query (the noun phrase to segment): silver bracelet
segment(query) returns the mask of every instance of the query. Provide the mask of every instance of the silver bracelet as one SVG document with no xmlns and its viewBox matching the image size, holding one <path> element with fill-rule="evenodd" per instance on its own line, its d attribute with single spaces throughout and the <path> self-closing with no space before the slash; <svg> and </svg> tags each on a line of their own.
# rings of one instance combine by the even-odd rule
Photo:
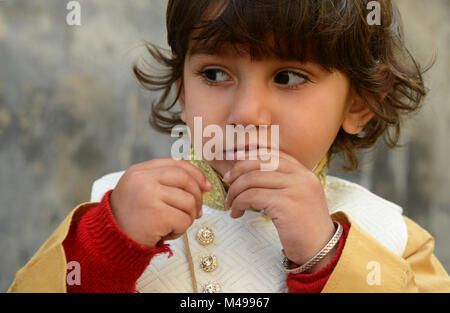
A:
<svg viewBox="0 0 450 313">
<path fill-rule="evenodd" d="M 282 263 L 282 268 L 284 272 L 289 273 L 296 274 L 304 272 L 310 269 L 326 256 L 334 247 L 338 242 L 343 232 L 343 229 L 340 223 L 335 221 L 334 224 L 338 227 L 334 235 L 321 251 L 308 261 L 299 267 L 294 269 L 290 269 L 291 264 L 292 262 L 285 256 Z"/>
</svg>

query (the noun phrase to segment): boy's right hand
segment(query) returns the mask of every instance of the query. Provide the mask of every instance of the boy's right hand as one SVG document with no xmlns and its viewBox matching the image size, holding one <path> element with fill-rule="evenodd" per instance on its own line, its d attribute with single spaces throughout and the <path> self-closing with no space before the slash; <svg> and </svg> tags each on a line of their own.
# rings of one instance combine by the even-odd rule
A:
<svg viewBox="0 0 450 313">
<path fill-rule="evenodd" d="M 184 160 L 168 159 L 156 159 L 133 165 L 127 169 L 120 179 L 111 195 L 110 202 L 112 211 L 118 225 L 131 239 L 145 246 L 153 247 L 161 240 L 172 240 L 181 236 L 191 226 L 195 219 L 201 217 L 202 193 L 209 191 L 212 187 L 201 170 Z"/>
</svg>

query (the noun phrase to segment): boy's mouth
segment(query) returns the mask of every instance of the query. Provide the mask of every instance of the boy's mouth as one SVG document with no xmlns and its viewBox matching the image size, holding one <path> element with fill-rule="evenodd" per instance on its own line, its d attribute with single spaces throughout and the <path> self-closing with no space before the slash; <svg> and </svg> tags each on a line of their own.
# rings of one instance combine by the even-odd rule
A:
<svg viewBox="0 0 450 313">
<path fill-rule="evenodd" d="M 260 152 L 258 152 L 262 149 L 264 149 L 266 153 L 270 148 L 266 146 L 254 145 L 247 145 L 243 146 L 239 146 L 229 150 L 224 150 L 225 161 L 226 160 L 228 160 L 235 164 L 238 160 L 245 160 L 249 159 L 251 160 L 255 159 L 256 161 L 256 158 Z M 254 156 L 254 158 L 251 157 Z"/>
</svg>

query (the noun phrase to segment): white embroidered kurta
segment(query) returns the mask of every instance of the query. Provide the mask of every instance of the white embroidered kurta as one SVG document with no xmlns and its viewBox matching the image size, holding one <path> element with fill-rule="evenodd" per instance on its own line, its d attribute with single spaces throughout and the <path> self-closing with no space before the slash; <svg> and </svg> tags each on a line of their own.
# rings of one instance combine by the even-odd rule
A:
<svg viewBox="0 0 450 313">
<path fill-rule="evenodd" d="M 218 282 L 223 292 L 267 292 L 272 293 L 287 292 L 286 275 L 281 268 L 282 248 L 277 231 L 270 218 L 258 212 L 247 210 L 242 218 L 234 219 L 229 216 L 230 212 L 211 208 L 203 204 L 203 216 L 195 221 L 187 231 L 188 240 L 195 268 L 195 272 L 199 292 L 208 281 Z M 360 185 L 332 176 L 327 176 L 325 192 L 330 213 L 343 212 L 364 231 L 372 237 L 393 254 L 403 256 L 408 240 L 408 233 L 401 207 L 374 194 Z M 186 248 L 182 237 L 175 240 L 168 241 L 174 254 L 170 259 L 167 254 L 156 255 L 137 282 L 137 292 L 193 292 L 192 280 Z M 91 202 L 99 202 L 108 189 L 113 189 L 124 172 L 117 172 L 106 175 L 95 182 L 92 189 Z M 215 235 L 214 243 L 204 246 L 196 240 L 197 232 L 204 226 L 211 228 Z M 211 272 L 204 271 L 200 265 L 200 256 L 215 254 L 218 262 L 217 268 Z"/>
</svg>

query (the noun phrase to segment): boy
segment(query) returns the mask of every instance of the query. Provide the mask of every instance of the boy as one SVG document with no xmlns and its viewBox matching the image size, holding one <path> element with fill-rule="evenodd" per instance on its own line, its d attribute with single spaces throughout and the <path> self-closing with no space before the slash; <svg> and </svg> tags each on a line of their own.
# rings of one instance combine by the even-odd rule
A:
<svg viewBox="0 0 450 313">
<path fill-rule="evenodd" d="M 9 291 L 130 292 L 276 292 L 372 292 L 449 291 L 449 276 L 433 254 L 433 237 L 402 214 L 402 209 L 355 184 L 325 174 L 325 166 L 335 154 L 342 153 L 350 170 L 359 167 L 354 150 L 371 147 L 382 134 L 390 146 L 395 146 L 399 136 L 401 114 L 416 111 L 425 92 L 421 70 L 403 43 L 398 12 L 390 1 L 380 1 L 382 25 L 368 25 L 364 14 L 368 1 L 268 1 L 241 0 L 237 1 L 172 1 L 168 2 L 167 17 L 168 39 L 172 54 L 166 56 L 149 44 L 148 50 L 155 59 L 168 68 L 168 73 L 161 76 L 151 75 L 136 65 L 134 69 L 137 78 L 146 88 L 164 90 L 160 100 L 152 106 L 151 123 L 159 130 L 170 131 L 176 125 L 185 124 L 193 137 L 211 138 L 205 128 L 213 125 L 224 132 L 227 126 L 250 126 L 259 136 L 264 127 L 277 125 L 279 132 L 268 132 L 268 138 L 278 137 L 271 148 L 250 140 L 232 147 L 216 145 L 212 155 L 221 157 L 196 161 L 191 150 L 188 160 L 156 159 L 131 166 L 127 171 L 105 176 L 94 184 L 92 202 L 82 204 L 73 211 L 27 265 L 18 274 Z M 66 265 L 73 261 L 80 265 L 81 277 L 78 285 L 66 280 Z M 265 154 L 277 155 L 277 168 L 268 172 L 260 170 Z M 177 97 L 169 102 L 170 90 L 174 85 L 177 89 Z M 248 157 L 254 149 L 259 153 L 256 160 Z M 171 111 L 177 101 L 182 112 Z M 199 116 L 203 121 L 199 130 L 195 123 Z M 390 126 L 396 130 L 392 138 L 387 131 Z M 246 155 L 244 161 L 238 157 L 239 153 Z M 73 274 L 70 267 L 67 278 Z"/>
</svg>

